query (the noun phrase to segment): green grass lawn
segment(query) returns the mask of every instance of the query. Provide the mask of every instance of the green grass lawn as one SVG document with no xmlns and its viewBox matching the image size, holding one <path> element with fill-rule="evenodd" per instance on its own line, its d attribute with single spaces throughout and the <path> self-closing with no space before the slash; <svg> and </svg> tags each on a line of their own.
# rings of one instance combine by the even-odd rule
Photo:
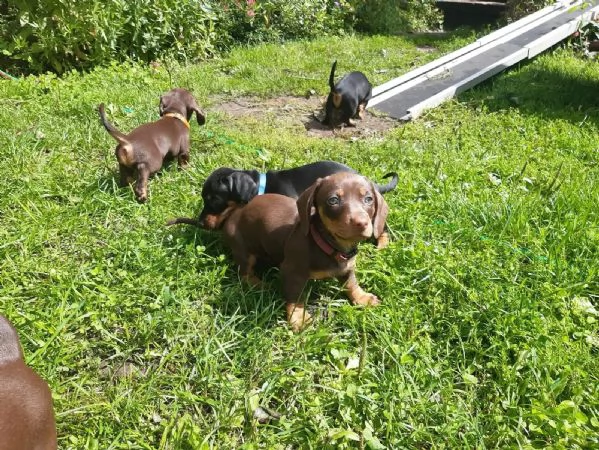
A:
<svg viewBox="0 0 599 450">
<path fill-rule="evenodd" d="M 359 68 L 377 85 L 469 42 L 468 35 L 438 42 L 397 37 L 339 38 L 235 50 L 225 58 L 196 65 L 149 68 L 117 65 L 87 74 L 0 81 L 0 309 L 19 330 L 28 363 L 49 382 L 54 396 L 61 449 L 398 448 L 597 448 L 599 444 L 599 141 L 599 63 L 578 58 L 569 48 L 555 49 L 382 136 L 353 140 L 308 137 L 302 125 L 252 117 L 233 120 L 216 112 L 202 129 L 193 122 L 191 165 L 185 172 L 171 166 L 149 182 L 150 202 L 137 205 L 131 189 L 116 187 L 115 142 L 100 125 L 95 107 L 105 101 L 110 119 L 125 132 L 158 116 L 158 95 L 175 86 L 190 88 L 204 107 L 241 95 L 302 95 L 311 88 L 324 98 L 331 61 L 338 58 L 340 73 Z M 393 242 L 383 252 L 364 244 L 358 257 L 358 277 L 363 287 L 383 300 L 380 308 L 352 308 L 336 281 L 310 283 L 309 298 L 318 320 L 303 333 L 294 334 L 287 328 L 276 269 L 268 273 L 263 291 L 243 286 L 218 235 L 183 226 L 167 228 L 164 222 L 175 216 L 196 214 L 201 208 L 200 190 L 204 178 L 218 166 L 273 169 L 297 165 L 321 159 L 337 159 L 378 180 L 391 169 L 400 173 L 398 189 L 386 195 Z M 261 425 L 252 416 L 259 405 L 283 416 Z M 418 44 L 435 45 L 435 52 L 418 51 Z"/>
</svg>

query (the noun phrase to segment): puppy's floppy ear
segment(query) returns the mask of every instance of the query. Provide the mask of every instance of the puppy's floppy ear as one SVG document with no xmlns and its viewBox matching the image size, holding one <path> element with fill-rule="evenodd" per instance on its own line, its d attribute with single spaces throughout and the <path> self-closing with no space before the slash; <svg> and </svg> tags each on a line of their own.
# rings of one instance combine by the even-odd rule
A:
<svg viewBox="0 0 599 450">
<path fill-rule="evenodd" d="M 310 227 L 310 222 L 311 216 L 315 213 L 313 212 L 315 195 L 323 179 L 319 177 L 315 182 L 302 193 L 296 202 L 299 214 L 301 231 L 304 235 L 308 234 Z"/>
<path fill-rule="evenodd" d="M 190 119 L 193 112 L 195 112 L 198 125 L 204 125 L 206 120 L 206 116 L 205 114 L 200 108 L 196 101 L 192 96 L 187 107 L 188 109 L 187 113 L 188 117 L 187 116 L 188 121 Z"/>
<path fill-rule="evenodd" d="M 375 198 L 375 211 L 373 219 L 373 234 L 375 238 L 378 238 L 384 231 L 386 219 L 389 211 L 389 208 L 384 198 L 376 188 L 375 184 L 371 182 L 371 188 L 373 191 Z"/>
<path fill-rule="evenodd" d="M 234 172 L 223 178 L 222 177 L 221 182 L 228 186 L 228 191 L 230 192 L 232 200 L 244 204 L 248 203 L 257 193 L 257 185 L 250 175 L 243 172 Z"/>
</svg>

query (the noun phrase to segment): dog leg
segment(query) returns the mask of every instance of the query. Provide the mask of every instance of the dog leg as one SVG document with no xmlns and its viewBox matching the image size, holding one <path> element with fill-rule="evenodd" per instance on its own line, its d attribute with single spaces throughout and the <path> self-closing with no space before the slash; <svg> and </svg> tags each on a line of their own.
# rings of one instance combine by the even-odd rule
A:
<svg viewBox="0 0 599 450">
<path fill-rule="evenodd" d="M 187 134 L 180 146 L 180 151 L 178 155 L 178 164 L 179 168 L 184 168 L 188 165 L 189 161 L 190 149 L 190 141 L 189 134 Z"/>
<path fill-rule="evenodd" d="M 120 175 L 119 186 L 122 187 L 128 186 L 130 184 L 134 181 L 134 170 L 124 165 L 120 164 L 119 165 L 119 169 Z"/>
<path fill-rule="evenodd" d="M 355 273 L 352 269 L 347 275 L 339 277 L 340 281 L 344 282 L 346 290 L 347 290 L 348 296 L 354 305 L 371 306 L 375 306 L 381 303 L 380 302 L 379 299 L 373 294 L 367 292 L 362 289 L 358 284 Z"/>
<path fill-rule="evenodd" d="M 178 165 L 180 169 L 186 168 L 189 162 L 189 152 L 181 152 L 178 156 Z"/>
<path fill-rule="evenodd" d="M 358 107 L 357 115 L 359 119 L 364 119 L 365 114 L 366 104 L 364 103 L 360 103 Z"/>
<path fill-rule="evenodd" d="M 259 287 L 262 285 L 262 281 L 254 274 L 254 269 L 257 259 L 255 255 L 248 253 L 241 239 L 236 239 L 232 247 L 233 258 L 239 268 L 239 272 L 242 280 L 251 286 L 255 287 Z"/>
<path fill-rule="evenodd" d="M 288 302 L 286 305 L 287 320 L 293 331 L 297 333 L 307 326 L 308 324 L 312 322 L 312 318 L 310 314 L 306 311 L 303 303 L 294 303 Z"/>
<path fill-rule="evenodd" d="M 254 287 L 259 287 L 262 285 L 262 281 L 255 275 L 254 270 L 255 265 L 257 260 L 256 256 L 249 254 L 246 260 L 244 265 L 240 264 L 240 272 L 242 276 L 242 279 L 250 285 Z"/>
<path fill-rule="evenodd" d="M 147 186 L 150 173 L 148 167 L 144 164 L 140 164 L 138 167 L 138 175 L 136 184 L 135 189 L 135 194 L 137 199 L 140 203 L 144 203 L 147 199 L 148 196 L 147 191 Z"/>
<path fill-rule="evenodd" d="M 286 306 L 287 320 L 289 324 L 294 332 L 299 332 L 312 321 L 312 317 L 305 309 L 304 303 L 300 301 L 300 298 L 308 278 L 297 275 L 297 268 L 287 266 L 285 260 L 281 265 L 281 272 L 284 297 L 286 301 Z"/>
<path fill-rule="evenodd" d="M 386 248 L 389 244 L 390 241 L 388 232 L 384 231 L 377 239 L 377 249 L 381 249 Z"/>
</svg>

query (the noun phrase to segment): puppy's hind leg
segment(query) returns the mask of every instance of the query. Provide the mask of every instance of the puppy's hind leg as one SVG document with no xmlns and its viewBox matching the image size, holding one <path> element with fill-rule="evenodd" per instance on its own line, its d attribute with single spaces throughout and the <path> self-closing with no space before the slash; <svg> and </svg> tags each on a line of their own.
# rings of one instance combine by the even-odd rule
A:
<svg viewBox="0 0 599 450">
<path fill-rule="evenodd" d="M 190 154 L 190 140 L 188 135 L 182 142 L 180 147 L 180 151 L 177 157 L 178 167 L 182 169 L 187 167 L 189 162 Z"/>
<path fill-rule="evenodd" d="M 233 257 L 239 268 L 239 272 L 242 280 L 254 287 L 259 287 L 262 285 L 262 281 L 255 275 L 254 270 L 257 259 L 255 255 L 248 253 L 246 249 L 242 246 L 237 246 L 233 251 Z"/>
<path fill-rule="evenodd" d="M 129 167 L 122 164 L 119 164 L 119 174 L 120 172 L 119 186 L 122 187 L 128 186 L 130 184 L 134 181 L 134 174 L 135 170 L 134 169 Z"/>
<path fill-rule="evenodd" d="M 134 191 L 137 199 L 140 203 L 144 203 L 148 197 L 147 188 L 148 180 L 150 175 L 150 171 L 146 164 L 139 164 L 138 167 L 138 175 L 137 180 Z"/>
</svg>

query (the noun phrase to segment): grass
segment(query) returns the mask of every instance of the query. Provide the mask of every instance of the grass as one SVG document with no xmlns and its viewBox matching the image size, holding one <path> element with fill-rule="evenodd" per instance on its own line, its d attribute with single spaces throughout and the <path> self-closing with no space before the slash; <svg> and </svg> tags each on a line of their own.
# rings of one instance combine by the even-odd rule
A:
<svg viewBox="0 0 599 450">
<path fill-rule="evenodd" d="M 61 449 L 355 448 L 591 448 L 599 445 L 599 272 L 599 187 L 597 159 L 599 65 L 579 58 L 568 48 L 558 48 L 502 75 L 382 137 L 353 141 L 308 138 L 300 124 L 275 127 L 270 119 L 245 118 L 233 121 L 220 114 L 210 114 L 205 129 L 192 124 L 192 167 L 182 172 L 172 166 L 150 181 L 150 202 L 138 205 L 131 190 L 117 188 L 114 143 L 100 125 L 94 108 L 105 101 L 111 119 L 124 131 L 157 117 L 158 96 L 172 86 L 190 87 L 205 107 L 236 95 L 302 95 L 311 88 L 324 96 L 331 60 L 338 58 L 340 73 L 360 66 L 376 85 L 467 42 L 470 37 L 453 37 L 433 44 L 438 51 L 426 54 L 417 50 L 418 41 L 397 37 L 355 37 L 235 50 L 225 58 L 195 66 L 116 66 L 57 79 L 47 75 L 0 83 L 0 149 L 0 309 L 18 328 L 28 362 L 49 382 L 54 396 Z M 286 326 L 276 270 L 266 275 L 267 287 L 259 292 L 241 285 L 220 236 L 186 227 L 164 228 L 167 219 L 199 212 L 201 183 L 213 169 L 222 165 L 266 169 L 290 166 L 327 158 L 339 160 L 378 180 L 390 169 L 400 173 L 399 187 L 387 196 L 393 243 L 383 252 L 365 244 L 358 258 L 358 276 L 363 287 L 381 297 L 383 305 L 375 309 L 353 308 L 335 281 L 310 284 L 310 302 L 317 316 L 316 325 L 294 336 Z M 252 416 L 258 406 L 279 412 L 283 417 L 260 425 Z"/>
</svg>

